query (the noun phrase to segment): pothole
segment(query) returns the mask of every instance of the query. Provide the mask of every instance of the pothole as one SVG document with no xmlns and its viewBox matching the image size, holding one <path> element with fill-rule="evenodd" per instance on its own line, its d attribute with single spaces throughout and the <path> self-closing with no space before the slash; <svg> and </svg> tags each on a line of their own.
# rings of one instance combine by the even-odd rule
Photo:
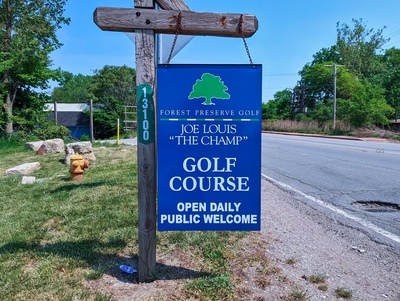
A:
<svg viewBox="0 0 400 301">
<path fill-rule="evenodd" d="M 400 205 L 388 202 L 376 201 L 357 201 L 353 203 L 354 206 L 366 211 L 373 212 L 393 212 L 400 211 Z"/>
</svg>

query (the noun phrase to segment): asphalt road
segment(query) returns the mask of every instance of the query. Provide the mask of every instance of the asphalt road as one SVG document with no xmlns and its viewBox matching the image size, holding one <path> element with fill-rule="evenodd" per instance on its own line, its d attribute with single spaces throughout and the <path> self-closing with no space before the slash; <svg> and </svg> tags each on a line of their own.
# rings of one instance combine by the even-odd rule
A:
<svg viewBox="0 0 400 301">
<path fill-rule="evenodd" d="M 362 141 L 270 134 L 262 134 L 262 174 L 270 181 L 284 189 L 291 191 L 299 200 L 306 202 L 319 210 L 324 211 L 334 219 L 340 222 L 362 230 L 370 235 L 375 240 L 400 247 L 400 144 L 396 143 L 369 141 Z"/>
</svg>

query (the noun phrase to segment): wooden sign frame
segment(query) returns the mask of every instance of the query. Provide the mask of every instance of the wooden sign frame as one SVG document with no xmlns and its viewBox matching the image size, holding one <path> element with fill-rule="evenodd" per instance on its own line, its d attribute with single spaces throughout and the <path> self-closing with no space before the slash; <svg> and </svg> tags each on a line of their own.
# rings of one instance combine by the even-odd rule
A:
<svg viewBox="0 0 400 301">
<path fill-rule="evenodd" d="M 103 30 L 110 31 L 135 32 L 136 64 L 136 86 L 150 85 L 153 92 L 152 96 L 153 108 L 157 107 L 156 95 L 155 76 L 156 64 L 155 33 L 176 33 L 178 25 L 178 16 L 180 16 L 180 27 L 179 34 L 186 35 L 204 35 L 226 37 L 236 37 L 243 38 L 252 36 L 258 30 L 258 21 L 254 15 L 240 14 L 203 13 L 191 12 L 186 4 L 181 0 L 134 0 L 134 9 L 128 8 L 114 8 L 98 7 L 94 13 L 94 22 Z M 156 263 L 156 170 L 155 165 L 156 159 L 155 142 L 147 143 L 138 142 L 137 154 L 138 158 L 138 200 L 139 222 L 139 281 L 144 282 L 152 279 Z M 156 2 L 162 10 L 154 10 Z M 138 110 L 147 110 L 147 108 L 138 108 Z M 139 125 L 144 121 L 138 120 Z M 150 120 L 155 120 L 154 115 Z"/>
</svg>

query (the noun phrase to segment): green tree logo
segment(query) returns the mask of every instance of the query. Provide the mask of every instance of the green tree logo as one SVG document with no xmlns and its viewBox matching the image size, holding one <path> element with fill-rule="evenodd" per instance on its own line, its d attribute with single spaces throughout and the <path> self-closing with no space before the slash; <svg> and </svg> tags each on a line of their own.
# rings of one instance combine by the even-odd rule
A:
<svg viewBox="0 0 400 301">
<path fill-rule="evenodd" d="M 227 93 L 228 88 L 221 79 L 221 77 L 208 73 L 203 73 L 201 79 L 196 80 L 196 83 L 193 85 L 192 90 L 189 96 L 189 100 L 200 98 L 205 98 L 205 101 L 201 104 L 206 105 L 216 105 L 212 102 L 212 98 L 221 99 L 230 99 L 230 94 Z"/>
</svg>

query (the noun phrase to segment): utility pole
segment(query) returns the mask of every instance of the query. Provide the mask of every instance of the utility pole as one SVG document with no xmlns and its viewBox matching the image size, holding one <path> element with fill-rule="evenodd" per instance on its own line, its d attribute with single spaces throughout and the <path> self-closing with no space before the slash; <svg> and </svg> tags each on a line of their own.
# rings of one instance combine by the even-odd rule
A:
<svg viewBox="0 0 400 301">
<path fill-rule="evenodd" d="M 93 114 L 93 101 L 94 100 L 90 99 L 90 140 L 92 144 L 95 142 L 94 135 L 94 131 Z"/>
<path fill-rule="evenodd" d="M 332 127 L 334 131 L 336 128 L 336 96 L 337 74 L 337 66 L 335 63 L 334 68 L 334 84 L 333 101 L 333 123 Z"/>
<path fill-rule="evenodd" d="M 336 99 L 337 81 L 337 67 L 340 67 L 344 65 L 339 65 L 335 64 L 333 65 L 326 65 L 324 66 L 330 67 L 334 66 L 334 80 L 333 97 L 333 122 L 332 127 L 334 131 L 336 128 Z"/>
</svg>

